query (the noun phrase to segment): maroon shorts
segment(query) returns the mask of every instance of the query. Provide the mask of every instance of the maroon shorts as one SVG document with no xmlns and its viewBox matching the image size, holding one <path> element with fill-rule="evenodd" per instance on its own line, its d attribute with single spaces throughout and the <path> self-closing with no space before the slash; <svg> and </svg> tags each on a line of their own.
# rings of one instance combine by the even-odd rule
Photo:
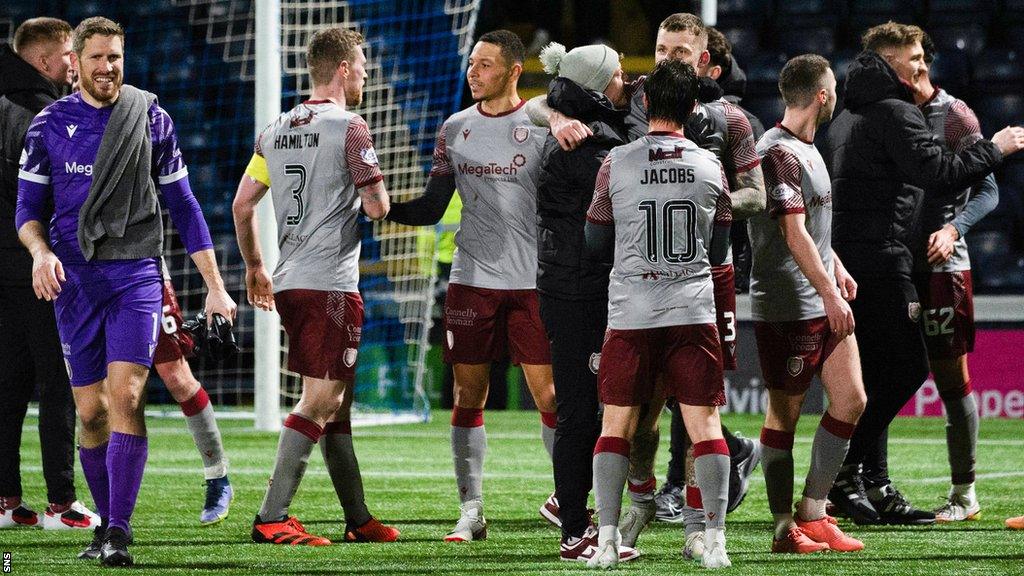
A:
<svg viewBox="0 0 1024 576">
<path fill-rule="evenodd" d="M 685 405 L 719 406 L 725 403 L 721 350 L 716 325 L 702 324 L 644 329 L 626 330 L 607 329 L 602 349 L 598 376 L 600 398 L 603 403 L 618 406 L 639 406 L 652 400 L 658 376 L 664 376 L 666 395 Z"/>
<path fill-rule="evenodd" d="M 483 364 L 506 358 L 506 350 L 515 364 L 542 365 L 551 363 L 549 342 L 540 317 L 538 296 L 535 289 L 511 290 L 487 289 L 452 283 L 448 288 L 444 310 L 446 332 L 445 337 L 444 361 L 454 364 Z"/>
<path fill-rule="evenodd" d="M 714 299 L 716 310 L 716 322 L 721 342 L 723 370 L 733 371 L 737 369 L 737 353 L 736 302 L 734 268 L 732 264 L 712 267 L 712 273 L 714 289 Z"/>
<path fill-rule="evenodd" d="M 825 316 L 806 320 L 779 322 L 768 322 L 758 321 L 754 323 L 754 328 L 761 368 L 766 388 L 772 390 L 779 390 L 793 395 L 804 394 L 809 387 L 814 375 L 818 373 L 839 342 L 834 336 Z"/>
<path fill-rule="evenodd" d="M 954 359 L 974 350 L 975 330 L 971 271 L 921 273 L 915 276 L 915 282 L 919 295 L 922 312 L 921 321 L 929 356 L 933 358 Z"/>
<path fill-rule="evenodd" d="M 165 280 L 163 284 L 162 318 L 161 322 L 162 328 L 159 334 L 156 348 L 154 352 L 153 365 L 177 361 L 182 358 L 191 357 L 194 345 L 191 335 L 181 329 L 183 319 L 173 286 L 169 280 Z"/>
<path fill-rule="evenodd" d="M 358 292 L 326 291 L 303 289 L 289 289 L 274 294 L 276 306 L 288 336 L 288 370 L 307 377 L 353 382 L 363 322 L 363 302 Z"/>
</svg>

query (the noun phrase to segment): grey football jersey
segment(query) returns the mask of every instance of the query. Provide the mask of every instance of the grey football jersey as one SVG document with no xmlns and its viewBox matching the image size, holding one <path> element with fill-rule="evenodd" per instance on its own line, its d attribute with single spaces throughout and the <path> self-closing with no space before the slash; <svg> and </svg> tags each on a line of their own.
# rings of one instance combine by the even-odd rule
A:
<svg viewBox="0 0 1024 576">
<path fill-rule="evenodd" d="M 962 237 L 955 242 L 953 252 L 948 260 L 932 267 L 928 265 L 926 256 L 923 255 L 929 234 L 937 230 L 943 225 L 949 223 L 962 212 L 968 201 L 971 189 L 967 187 L 950 196 L 939 197 L 933 193 L 925 194 L 921 219 L 922 225 L 921 238 L 915 260 L 915 270 L 920 271 L 950 272 L 971 270 L 966 239 Z M 962 101 L 950 95 L 941 89 L 937 89 L 935 96 L 921 107 L 929 127 L 939 140 L 954 152 L 959 152 L 982 137 L 978 121 L 972 110 Z"/>
<path fill-rule="evenodd" d="M 598 174 L 594 198 L 587 215 L 590 222 L 615 225 L 615 254 L 610 278 L 608 327 L 616 329 L 635 329 L 715 323 L 715 313 L 711 268 L 708 254 L 714 223 L 731 221 L 731 209 L 722 165 L 713 153 L 702 149 L 679 134 L 654 132 L 629 144 L 615 148 L 608 154 Z"/>
<path fill-rule="evenodd" d="M 306 289 L 353 292 L 358 290 L 360 246 L 358 217 L 361 204 L 356 188 L 379 182 L 382 178 L 371 138 L 365 120 L 329 101 L 308 101 L 285 113 L 261 132 L 257 139 L 255 152 L 266 159 L 277 221 L 280 256 L 273 277 L 275 292 L 290 289 Z"/>
<path fill-rule="evenodd" d="M 803 320 L 825 316 L 822 299 L 800 269 L 786 243 L 776 219 L 781 215 L 805 213 L 805 226 L 816 246 L 829 277 L 834 280 L 834 260 L 831 244 L 832 206 L 831 181 L 823 159 L 813 143 L 804 142 L 783 128 L 777 127 L 766 132 L 756 146 L 761 158 L 768 198 L 766 212 L 749 219 L 748 228 L 752 249 L 752 264 L 750 290 L 753 320 L 774 322 Z"/>
<path fill-rule="evenodd" d="M 496 116 L 485 114 L 477 104 L 455 114 L 446 120 L 439 133 L 433 159 L 432 175 L 454 174 L 457 188 L 463 203 L 460 226 L 455 235 L 456 249 L 453 258 L 450 282 L 487 289 L 531 289 L 536 288 L 538 219 L 536 205 L 536 192 L 541 166 L 541 153 L 548 130 L 531 125 L 522 104 L 510 112 Z"/>
</svg>

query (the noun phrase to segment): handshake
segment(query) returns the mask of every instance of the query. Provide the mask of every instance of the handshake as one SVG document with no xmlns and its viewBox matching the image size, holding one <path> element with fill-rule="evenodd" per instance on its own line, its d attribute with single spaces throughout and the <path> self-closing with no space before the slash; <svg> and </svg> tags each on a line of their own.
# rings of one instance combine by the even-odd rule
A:
<svg viewBox="0 0 1024 576">
<path fill-rule="evenodd" d="M 213 314 L 212 323 L 208 327 L 207 318 L 205 312 L 199 312 L 194 318 L 186 321 L 182 325 L 182 329 L 191 335 L 194 342 L 194 354 L 200 357 L 204 357 L 214 362 L 229 360 L 240 351 L 232 331 L 232 324 L 221 314 Z"/>
</svg>

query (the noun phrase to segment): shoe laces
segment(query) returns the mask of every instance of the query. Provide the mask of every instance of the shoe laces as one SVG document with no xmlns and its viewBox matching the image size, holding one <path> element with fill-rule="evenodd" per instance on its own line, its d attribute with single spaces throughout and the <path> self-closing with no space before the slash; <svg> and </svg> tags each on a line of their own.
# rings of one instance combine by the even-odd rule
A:
<svg viewBox="0 0 1024 576">
<path fill-rule="evenodd" d="M 226 490 L 226 484 L 219 479 L 205 480 L 206 489 L 204 509 L 209 509 L 215 507 Z"/>
<path fill-rule="evenodd" d="M 93 548 L 99 548 L 106 539 L 107 530 L 106 526 L 98 526 L 94 528 L 94 532 L 90 547 Z"/>
</svg>

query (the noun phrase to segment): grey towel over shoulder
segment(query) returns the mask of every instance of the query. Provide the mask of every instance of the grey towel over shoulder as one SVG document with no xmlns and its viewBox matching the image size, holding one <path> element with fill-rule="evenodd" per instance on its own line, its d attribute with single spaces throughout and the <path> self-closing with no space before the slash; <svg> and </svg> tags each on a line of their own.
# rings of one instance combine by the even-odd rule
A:
<svg viewBox="0 0 1024 576">
<path fill-rule="evenodd" d="M 155 95 L 124 84 L 115 103 L 94 163 L 93 181 L 87 198 L 79 212 L 78 243 L 86 260 L 122 260 L 158 257 L 162 254 L 163 233 L 156 188 L 152 175 L 152 146 L 148 111 L 156 99 Z"/>
</svg>

